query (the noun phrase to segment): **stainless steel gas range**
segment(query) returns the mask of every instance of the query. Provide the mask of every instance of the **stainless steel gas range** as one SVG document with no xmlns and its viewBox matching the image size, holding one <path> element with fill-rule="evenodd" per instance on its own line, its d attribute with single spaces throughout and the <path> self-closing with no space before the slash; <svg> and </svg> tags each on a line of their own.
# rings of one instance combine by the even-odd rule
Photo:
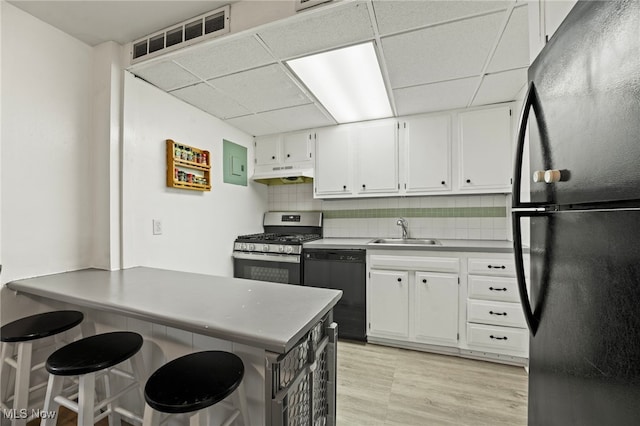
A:
<svg viewBox="0 0 640 426">
<path fill-rule="evenodd" d="M 264 233 L 238 236 L 234 243 L 233 257 L 234 261 L 234 277 L 290 284 L 302 284 L 303 275 L 302 264 L 302 246 L 304 242 L 316 240 L 322 238 L 322 212 L 268 212 L 264 214 L 263 223 Z"/>
</svg>

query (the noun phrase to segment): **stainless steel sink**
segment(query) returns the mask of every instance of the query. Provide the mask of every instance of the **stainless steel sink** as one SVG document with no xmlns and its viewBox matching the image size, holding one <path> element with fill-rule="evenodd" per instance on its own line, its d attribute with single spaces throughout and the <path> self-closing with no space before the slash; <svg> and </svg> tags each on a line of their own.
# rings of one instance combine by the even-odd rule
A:
<svg viewBox="0 0 640 426">
<path fill-rule="evenodd" d="M 405 239 L 401 238 L 382 238 L 371 241 L 372 244 L 389 245 L 440 245 L 439 241 L 432 239 L 408 238 Z"/>
</svg>

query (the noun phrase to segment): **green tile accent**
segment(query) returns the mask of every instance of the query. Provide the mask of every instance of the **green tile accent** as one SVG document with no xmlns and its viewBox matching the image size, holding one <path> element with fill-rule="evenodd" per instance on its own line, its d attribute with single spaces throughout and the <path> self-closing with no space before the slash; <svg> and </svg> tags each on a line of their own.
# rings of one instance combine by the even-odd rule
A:
<svg viewBox="0 0 640 426">
<path fill-rule="evenodd" d="M 451 207 L 447 208 L 400 208 L 378 209 L 333 210 L 323 210 L 324 219 L 343 219 L 380 218 L 403 217 L 447 217 L 451 218 L 462 217 L 485 217 L 483 218 L 496 217 L 502 218 L 506 217 L 506 207 Z"/>
</svg>

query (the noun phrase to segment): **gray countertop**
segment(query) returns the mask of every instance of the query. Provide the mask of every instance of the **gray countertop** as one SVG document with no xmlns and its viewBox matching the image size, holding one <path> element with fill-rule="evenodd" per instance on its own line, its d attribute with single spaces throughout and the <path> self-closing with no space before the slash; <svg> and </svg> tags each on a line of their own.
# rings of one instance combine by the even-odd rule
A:
<svg viewBox="0 0 640 426">
<path fill-rule="evenodd" d="M 174 271 L 141 267 L 115 271 L 89 269 L 14 281 L 7 284 L 9 289 L 76 305 L 108 311 L 201 334 L 249 345 L 278 353 L 287 353 L 305 333 L 333 308 L 342 295 L 341 291 Z"/>
<path fill-rule="evenodd" d="M 441 243 L 437 245 L 410 246 L 400 245 L 392 245 L 370 244 L 376 238 L 326 238 L 303 244 L 305 248 L 336 249 L 363 249 L 408 250 L 439 251 L 476 252 L 513 253 L 513 242 L 504 240 L 468 240 L 446 239 L 436 239 Z"/>
</svg>

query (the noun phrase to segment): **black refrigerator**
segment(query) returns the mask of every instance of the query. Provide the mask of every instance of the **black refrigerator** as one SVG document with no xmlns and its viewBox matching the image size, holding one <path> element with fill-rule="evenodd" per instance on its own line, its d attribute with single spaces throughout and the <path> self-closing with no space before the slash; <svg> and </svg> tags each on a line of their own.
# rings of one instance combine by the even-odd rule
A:
<svg viewBox="0 0 640 426">
<path fill-rule="evenodd" d="M 532 426 L 578 426 L 640 425 L 640 0 L 624 1 L 579 1 L 530 67 L 528 73 L 529 87 L 522 113 L 517 143 L 513 195 L 514 248 L 521 299 L 530 332 L 528 424 Z M 530 271 L 525 274 L 522 249 L 522 230 L 530 229 Z M 530 176 L 521 176 L 527 129 Z M 524 179 L 530 179 L 528 198 L 522 193 L 521 184 Z"/>
</svg>

